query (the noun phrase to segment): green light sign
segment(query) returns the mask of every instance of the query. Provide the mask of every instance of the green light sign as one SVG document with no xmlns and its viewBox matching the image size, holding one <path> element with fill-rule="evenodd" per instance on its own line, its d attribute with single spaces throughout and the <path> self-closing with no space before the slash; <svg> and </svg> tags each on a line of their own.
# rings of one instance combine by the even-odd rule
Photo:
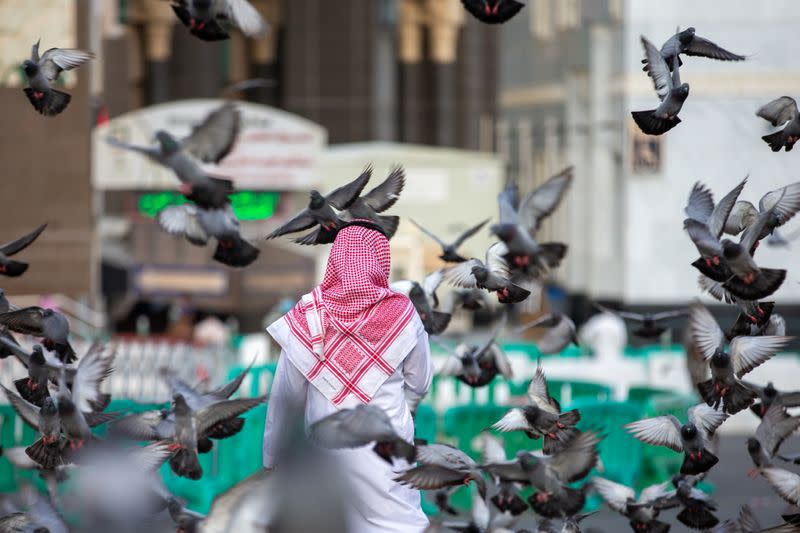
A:
<svg viewBox="0 0 800 533">
<path fill-rule="evenodd" d="M 239 220 L 261 220 L 269 218 L 273 215 L 280 199 L 280 192 L 248 191 L 238 191 L 230 196 L 231 205 L 235 214 Z M 139 214 L 153 219 L 158 212 L 170 205 L 180 205 L 188 202 L 184 196 L 178 193 L 170 191 L 162 191 L 164 192 L 147 193 L 140 195 L 138 203 Z"/>
</svg>

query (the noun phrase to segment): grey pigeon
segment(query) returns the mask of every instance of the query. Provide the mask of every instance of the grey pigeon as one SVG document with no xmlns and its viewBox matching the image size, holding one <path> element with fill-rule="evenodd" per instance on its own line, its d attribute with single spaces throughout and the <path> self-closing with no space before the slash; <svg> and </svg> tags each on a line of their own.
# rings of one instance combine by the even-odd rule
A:
<svg viewBox="0 0 800 533">
<path fill-rule="evenodd" d="M 791 151 L 794 145 L 800 138 L 800 116 L 795 99 L 788 96 L 783 96 L 764 105 L 756 111 L 756 115 L 768 121 L 773 126 L 784 126 L 783 128 L 773 133 L 762 136 L 762 138 L 770 147 L 773 152 L 778 152 L 783 148 L 786 152 Z"/>
<path fill-rule="evenodd" d="M 0 324 L 15 332 L 42 338 L 42 345 L 50 350 L 55 350 L 64 363 L 72 363 L 78 358 L 69 342 L 69 323 L 64 315 L 53 309 L 46 309 L 36 306 L 24 308 L 0 314 Z"/>
<path fill-rule="evenodd" d="M 238 137 L 241 127 L 241 114 L 235 104 L 226 103 L 207 115 L 201 123 L 195 126 L 187 137 L 179 140 L 165 130 L 158 130 L 155 135 L 156 145 L 151 147 L 132 145 L 113 138 L 107 138 L 107 142 L 114 147 L 131 151 L 143 155 L 153 162 L 171 169 L 181 182 L 180 191 L 189 200 L 204 208 L 214 209 L 226 206 L 229 202 L 229 195 L 234 192 L 234 186 L 230 179 L 213 176 L 201 167 L 202 163 L 218 163 L 230 153 Z"/>
<path fill-rule="evenodd" d="M 579 345 L 576 333 L 576 327 L 573 321 L 567 316 L 562 313 L 554 312 L 545 314 L 538 318 L 517 328 L 516 331 L 521 332 L 530 328 L 541 327 L 547 328 L 545 335 L 537 340 L 535 343 L 539 352 L 544 355 L 560 354 L 569 344 Z"/>
<path fill-rule="evenodd" d="M 504 257 L 508 252 L 507 246 L 500 241 L 490 246 L 486 253 L 486 263 L 474 258 L 451 267 L 445 271 L 445 280 L 453 286 L 470 289 L 478 288 L 497 293 L 498 302 L 508 304 L 521 302 L 530 296 L 531 292 L 514 283 L 511 279 L 510 268 Z"/>
<path fill-rule="evenodd" d="M 504 23 L 516 15 L 525 5 L 525 0 L 462 0 L 462 4 L 469 13 L 482 22 L 489 24 L 499 24 Z"/>
<path fill-rule="evenodd" d="M 203 473 L 198 456 L 198 442 L 208 437 L 213 430 L 222 422 L 238 417 L 249 410 L 264 402 L 264 397 L 229 399 L 213 403 L 197 410 L 193 410 L 181 394 L 173 395 L 174 431 L 173 440 L 169 450 L 174 452 L 169 462 L 172 469 L 177 475 L 191 479 L 200 479 Z"/>
<path fill-rule="evenodd" d="M 763 228 L 756 238 L 756 243 L 773 234 L 775 230 L 788 222 L 800 209 L 800 181 L 766 193 L 759 201 L 758 210 L 752 203 L 743 200 L 735 203 L 724 226 L 724 232 L 733 235 L 737 235 L 757 222 L 760 214 L 769 213 Z"/>
<path fill-rule="evenodd" d="M 455 288 L 448 293 L 445 297 L 445 302 L 442 307 L 443 312 L 450 314 L 454 313 L 459 308 L 463 308 L 471 311 L 475 311 L 489 307 L 489 301 L 485 292 L 477 288 Z"/>
<path fill-rule="evenodd" d="M 513 181 L 498 195 L 499 215 L 499 223 L 490 227 L 490 231 L 503 241 L 507 247 L 505 259 L 510 266 L 527 272 L 546 272 L 558 266 L 567 252 L 566 244 L 556 242 L 548 243 L 538 243 L 534 237 L 541 225 L 542 221 L 552 214 L 558 206 L 572 183 L 574 171 L 573 167 L 568 167 L 550 178 L 543 184 L 527 194 L 517 206 L 516 199 L 516 185 Z"/>
<path fill-rule="evenodd" d="M 51 48 L 39 56 L 39 40 L 32 47 L 30 59 L 23 61 L 23 69 L 27 78 L 28 84 L 24 91 L 31 104 L 41 114 L 47 116 L 55 116 L 64 111 L 70 102 L 71 98 L 69 94 L 54 89 L 53 85 L 59 77 L 62 71 L 75 69 L 94 58 L 93 53 L 75 49 L 69 49 Z"/>
<path fill-rule="evenodd" d="M 62 451 L 65 443 L 61 439 L 61 424 L 56 405 L 53 399 L 49 397 L 45 398 L 44 402 L 41 408 L 28 402 L 4 387 L 1 386 L 9 402 L 22 421 L 39 433 L 40 438 L 24 450 L 29 457 L 44 468 L 51 469 L 63 463 Z"/>
<path fill-rule="evenodd" d="M 486 483 L 475 461 L 460 450 L 449 445 L 441 444 L 430 444 L 417 447 L 416 461 L 421 464 L 400 474 L 395 480 L 422 490 L 432 490 L 475 482 L 481 497 L 485 499 L 487 490 Z"/>
<path fill-rule="evenodd" d="M 710 361 L 711 379 L 697 384 L 701 396 L 708 405 L 717 408 L 721 403 L 726 413 L 734 414 L 750 406 L 757 395 L 740 381 L 741 377 L 769 359 L 778 351 L 784 348 L 793 337 L 783 336 L 740 336 L 732 339 L 727 352 L 723 350 L 726 339 L 724 334 L 711 313 L 699 303 L 693 303 L 690 309 L 689 327 L 693 340 L 703 357 Z"/>
<path fill-rule="evenodd" d="M 696 35 L 696 31 L 694 27 L 690 27 L 682 31 L 679 30 L 664 43 L 661 48 L 660 54 L 671 70 L 675 67 L 674 61 L 677 57 L 679 67 L 683 64 L 679 56 L 682 54 L 695 57 L 702 57 L 725 61 L 742 61 L 746 59 L 745 56 L 732 53 L 720 47 L 714 43 L 706 39 Z"/>
<path fill-rule="evenodd" d="M 509 361 L 505 353 L 495 342 L 497 337 L 504 327 L 505 321 L 505 316 L 494 329 L 491 335 L 480 345 L 459 344 L 445 361 L 436 374 L 446 376 L 453 376 L 473 388 L 483 387 L 489 383 L 499 374 L 508 380 L 513 378 L 513 372 Z"/>
<path fill-rule="evenodd" d="M 679 521 L 691 529 L 702 530 L 706 530 L 715 526 L 719 523 L 718 518 L 712 513 L 717 509 L 717 505 L 709 495 L 695 487 L 697 479 L 688 479 L 686 476 L 680 475 L 673 476 L 672 482 L 676 489 L 674 498 L 684 508 L 676 517 Z"/>
<path fill-rule="evenodd" d="M 527 389 L 528 404 L 524 406 L 511 408 L 501 419 L 491 426 L 493 429 L 504 432 L 515 431 L 524 431 L 528 437 L 536 439 L 543 437 L 543 453 L 550 455 L 566 447 L 580 432 L 575 426 L 580 420 L 580 412 L 576 409 L 562 413 L 559 403 L 549 394 L 547 381 L 539 359 L 536 371 Z"/>
<path fill-rule="evenodd" d="M 651 135 L 661 135 L 678 125 L 682 121 L 677 117 L 689 95 L 689 84 L 681 82 L 677 58 L 677 54 L 673 56 L 673 68 L 671 73 L 667 62 L 653 44 L 642 35 L 641 41 L 645 50 L 646 62 L 644 69 L 653 81 L 656 92 L 661 102 L 657 108 L 650 110 L 632 112 L 632 117 L 642 132 Z"/>
<path fill-rule="evenodd" d="M 800 475 L 778 467 L 765 467 L 759 471 L 761 476 L 765 478 L 774 491 L 783 499 L 788 503 L 794 506 L 800 505 Z"/>
<path fill-rule="evenodd" d="M 409 297 L 422 322 L 426 332 L 430 334 L 441 334 L 447 327 L 451 318 L 451 314 L 437 310 L 439 303 L 436 291 L 444 278 L 444 269 L 439 269 L 427 275 L 421 284 L 415 281 L 403 280 L 391 283 L 390 288 Z"/>
<path fill-rule="evenodd" d="M 782 405 L 774 403 L 766 412 L 756 430 L 755 436 L 747 439 L 747 448 L 755 468 L 747 473 L 753 478 L 757 477 L 759 469 L 770 466 L 772 458 L 779 457 L 778 453 L 782 443 L 800 427 L 800 418 L 790 416 Z"/>
<path fill-rule="evenodd" d="M 159 225 L 168 233 L 185 237 L 191 243 L 198 246 L 204 246 L 212 237 L 217 240 L 214 256 L 214 260 L 231 267 L 245 267 L 253 263 L 258 258 L 260 250 L 243 238 L 240 233 L 240 223 L 229 204 L 219 208 L 207 209 L 191 204 L 167 206 L 158 213 L 157 218 Z"/>
<path fill-rule="evenodd" d="M 716 242 L 720 239 L 735 204 L 748 179 L 747 175 L 742 181 L 721 199 L 718 204 L 714 204 L 712 192 L 700 182 L 696 182 L 691 190 L 685 211 L 688 217 L 684 225 L 709 269 L 720 264 L 722 252 Z M 706 235 L 706 229 L 711 238 Z"/>
<path fill-rule="evenodd" d="M 310 429 L 310 437 L 312 441 L 324 447 L 333 449 L 361 447 L 371 442 L 376 442 L 372 450 L 385 461 L 391 465 L 393 458 L 401 458 L 411 463 L 415 460 L 416 451 L 413 445 L 407 442 L 396 433 L 389 418 L 383 410 L 378 407 L 366 404 L 357 406 L 351 409 L 342 409 L 314 423 Z"/>
<path fill-rule="evenodd" d="M 635 438 L 648 444 L 667 447 L 677 452 L 683 452 L 685 456 L 680 470 L 682 474 L 696 475 L 706 472 L 718 462 L 716 455 L 709 449 L 711 438 L 718 427 L 730 416 L 722 411 L 718 411 L 702 403 L 688 409 L 688 420 L 684 425 L 673 415 L 659 416 L 635 421 L 624 426 Z"/>
<path fill-rule="evenodd" d="M 265 239 L 271 239 L 287 234 L 303 231 L 318 225 L 326 231 L 332 232 L 345 222 L 333 210 L 343 211 L 355 202 L 368 182 L 371 176 L 372 168 L 368 167 L 355 179 L 324 196 L 315 190 L 310 190 L 310 200 L 308 206 L 288 221 L 269 234 Z"/>
<path fill-rule="evenodd" d="M 585 504 L 588 484 L 578 488 L 568 485 L 586 477 L 597 464 L 598 458 L 597 444 L 602 440 L 595 432 L 587 431 L 579 435 L 560 451 L 551 456 L 538 456 L 530 452 L 520 451 L 515 461 L 488 464 L 481 466 L 484 471 L 503 480 L 533 486 L 537 491 L 527 501 L 536 513 L 546 518 L 558 518 L 573 515 L 579 512 Z"/>
<path fill-rule="evenodd" d="M 411 219 L 410 221 L 421 231 L 436 241 L 442 249 L 442 254 L 438 257 L 443 261 L 451 263 L 459 263 L 468 260 L 458 253 L 458 249 L 466 240 L 474 235 L 488 223 L 489 219 L 487 219 L 461 233 L 452 243 L 446 243 L 430 231 Z"/>
<path fill-rule="evenodd" d="M 81 449 L 89 441 L 95 439 L 91 431 L 91 427 L 116 419 L 117 413 L 94 412 L 90 409 L 84 410 L 80 407 L 87 403 L 87 396 L 97 394 L 96 388 L 106 372 L 111 372 L 107 369 L 103 370 L 99 364 L 97 369 L 101 376 L 95 371 L 85 378 L 78 378 L 72 385 L 71 389 L 68 388 L 64 374 L 59 378 L 59 383 L 55 395 L 55 399 L 63 433 L 71 450 Z"/>
<path fill-rule="evenodd" d="M 637 499 L 633 488 L 601 477 L 594 477 L 591 482 L 593 488 L 612 510 L 629 519 L 632 530 L 650 533 L 666 533 L 669 529 L 669 524 L 656 520 L 663 509 L 678 506 L 677 502 L 666 503 L 666 499 L 674 495 L 674 491 L 669 490 L 670 482 L 665 482 L 649 486 L 643 489 Z"/>
<path fill-rule="evenodd" d="M 394 168 L 383 182 L 362 196 L 357 196 L 353 201 L 341 214 L 342 219 L 347 222 L 358 221 L 366 221 L 377 226 L 387 239 L 391 239 L 395 234 L 398 228 L 400 220 L 398 216 L 390 215 L 379 215 L 396 203 L 405 185 L 405 170 L 399 166 Z M 320 226 L 308 234 L 294 241 L 304 245 L 329 244 L 335 240 L 339 227 L 330 227 Z M 371 178 L 372 168 L 368 167 L 364 172 Z"/>
<path fill-rule="evenodd" d="M 28 234 L 15 240 L 0 246 L 0 274 L 9 277 L 17 277 L 23 274 L 28 268 L 28 263 L 13 260 L 9 258 L 23 250 L 33 243 L 44 230 L 47 225 L 46 222 Z"/>
<path fill-rule="evenodd" d="M 248 37 L 260 38 L 267 34 L 269 27 L 257 10 L 246 0 L 170 0 L 172 8 L 182 24 L 188 28 L 191 34 L 205 41 L 218 41 L 230 38 L 230 33 L 234 28 L 238 28 Z"/>
<path fill-rule="evenodd" d="M 625 320 L 640 324 L 638 328 L 632 332 L 634 335 L 644 338 L 657 338 L 668 329 L 658 323 L 662 321 L 666 321 L 685 316 L 688 314 L 688 310 L 684 309 L 654 313 L 637 313 L 628 311 L 614 310 L 605 307 L 598 304 L 593 304 L 601 311 L 613 314 Z"/>
<path fill-rule="evenodd" d="M 778 315 L 773 323 L 771 311 L 772 302 L 760 302 L 756 300 L 747 300 L 736 297 L 725 288 L 723 283 L 713 280 L 701 273 L 698 277 L 698 285 L 700 289 L 719 301 L 738 306 L 740 313 L 737 322 L 727 336 L 731 338 L 741 334 L 756 334 L 781 335 L 785 334 L 785 326 L 782 333 L 764 333 L 768 325 L 772 324 L 770 330 L 775 331 L 780 327 L 780 323 L 783 319 Z M 738 333 L 738 327 L 742 326 L 747 322 L 747 329 L 742 329 L 747 333 Z"/>
<path fill-rule="evenodd" d="M 800 407 L 800 391 L 780 391 L 775 388 L 773 383 L 770 381 L 763 387 L 751 382 L 743 382 L 746 386 L 757 394 L 760 401 L 752 406 L 751 409 L 758 417 L 763 417 L 767 411 L 775 402 L 785 408 Z"/>
<path fill-rule="evenodd" d="M 496 486 L 495 494 L 489 499 L 497 509 L 504 513 L 509 513 L 512 515 L 520 514 L 528 509 L 528 505 L 517 493 L 522 488 L 520 484 L 503 480 L 495 476 L 492 480 Z M 507 461 L 506 453 L 502 443 L 498 438 L 491 434 L 487 433 L 480 434 L 482 453 L 482 461 L 484 464 L 495 463 L 502 463 Z"/>
</svg>

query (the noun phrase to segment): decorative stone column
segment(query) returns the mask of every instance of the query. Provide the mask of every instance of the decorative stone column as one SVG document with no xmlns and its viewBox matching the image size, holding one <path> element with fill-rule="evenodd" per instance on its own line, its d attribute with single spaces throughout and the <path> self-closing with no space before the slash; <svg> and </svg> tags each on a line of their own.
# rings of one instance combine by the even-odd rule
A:
<svg viewBox="0 0 800 533">
<path fill-rule="evenodd" d="M 404 142 L 417 143 L 424 143 L 425 139 L 424 126 L 422 122 L 423 104 L 422 106 L 423 58 L 423 26 L 425 22 L 424 15 L 424 0 L 399 0 L 398 11 L 398 54 L 400 62 L 400 110 L 401 138 Z"/>
<path fill-rule="evenodd" d="M 145 101 L 149 106 L 169 100 L 169 61 L 171 56 L 172 32 L 175 21 L 175 16 L 169 4 L 161 0 L 138 0 L 138 7 L 144 27 L 145 71 Z"/>
<path fill-rule="evenodd" d="M 429 49 L 430 59 L 433 65 L 433 75 L 435 123 L 434 138 L 436 144 L 444 146 L 455 146 L 455 116 L 459 91 L 456 85 L 456 63 L 460 27 L 464 21 L 464 8 L 459 0 L 426 0 L 425 4 L 429 31 Z"/>
<path fill-rule="evenodd" d="M 270 30 L 266 36 L 256 39 L 248 39 L 250 54 L 250 78 L 261 78 L 273 81 L 272 86 L 255 88 L 247 93 L 252 101 L 276 107 L 280 104 L 279 99 L 279 73 L 277 57 L 278 47 L 279 27 L 283 21 L 283 11 L 280 0 L 251 0 L 251 2 L 270 26 Z"/>
</svg>

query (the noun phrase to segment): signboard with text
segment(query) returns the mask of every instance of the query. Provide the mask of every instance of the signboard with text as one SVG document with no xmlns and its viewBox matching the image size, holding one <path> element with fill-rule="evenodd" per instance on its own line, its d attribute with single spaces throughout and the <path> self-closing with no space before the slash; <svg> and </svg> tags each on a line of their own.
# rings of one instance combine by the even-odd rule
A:
<svg viewBox="0 0 800 533">
<path fill-rule="evenodd" d="M 321 126 L 295 115 L 263 105 L 241 102 L 236 103 L 242 114 L 242 130 L 230 154 L 217 165 L 207 165 L 208 173 L 232 179 L 237 189 L 262 190 L 307 190 L 319 182 L 319 158 L 327 143 L 327 132 Z M 93 155 L 92 178 L 95 188 L 102 190 L 177 189 L 177 179 L 170 170 L 152 162 L 142 155 L 110 146 L 104 139 L 113 137 L 127 143 L 148 146 L 154 145 L 155 132 L 162 129 L 181 139 L 209 113 L 224 104 L 224 100 L 207 99 L 177 101 L 142 109 L 120 116 L 96 128 L 93 133 Z"/>
</svg>

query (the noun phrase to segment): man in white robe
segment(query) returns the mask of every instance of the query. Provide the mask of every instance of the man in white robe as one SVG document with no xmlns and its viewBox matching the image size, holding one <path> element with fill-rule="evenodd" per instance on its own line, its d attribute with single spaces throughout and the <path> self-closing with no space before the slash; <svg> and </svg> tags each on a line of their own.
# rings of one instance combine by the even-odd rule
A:
<svg viewBox="0 0 800 533">
<path fill-rule="evenodd" d="M 386 412 L 398 434 L 411 443 L 414 437 L 414 422 L 406 402 L 406 394 L 421 397 L 429 390 L 433 374 L 427 333 L 408 298 L 389 289 L 390 256 L 387 238 L 369 224 L 357 222 L 339 231 L 331 250 L 323 282 L 311 293 L 304 296 L 294 309 L 269 327 L 268 331 L 282 348 L 270 395 L 264 440 L 264 467 L 271 468 L 275 465 L 277 448 L 291 405 L 304 405 L 306 427 L 340 409 L 366 403 L 379 407 Z M 422 532 L 429 522 L 420 508 L 420 492 L 395 482 L 396 475 L 410 466 L 397 458 L 391 466 L 368 447 L 333 452 L 348 475 L 347 483 L 352 491 L 350 499 L 349 530 L 357 533 L 384 532 Z"/>
</svg>

